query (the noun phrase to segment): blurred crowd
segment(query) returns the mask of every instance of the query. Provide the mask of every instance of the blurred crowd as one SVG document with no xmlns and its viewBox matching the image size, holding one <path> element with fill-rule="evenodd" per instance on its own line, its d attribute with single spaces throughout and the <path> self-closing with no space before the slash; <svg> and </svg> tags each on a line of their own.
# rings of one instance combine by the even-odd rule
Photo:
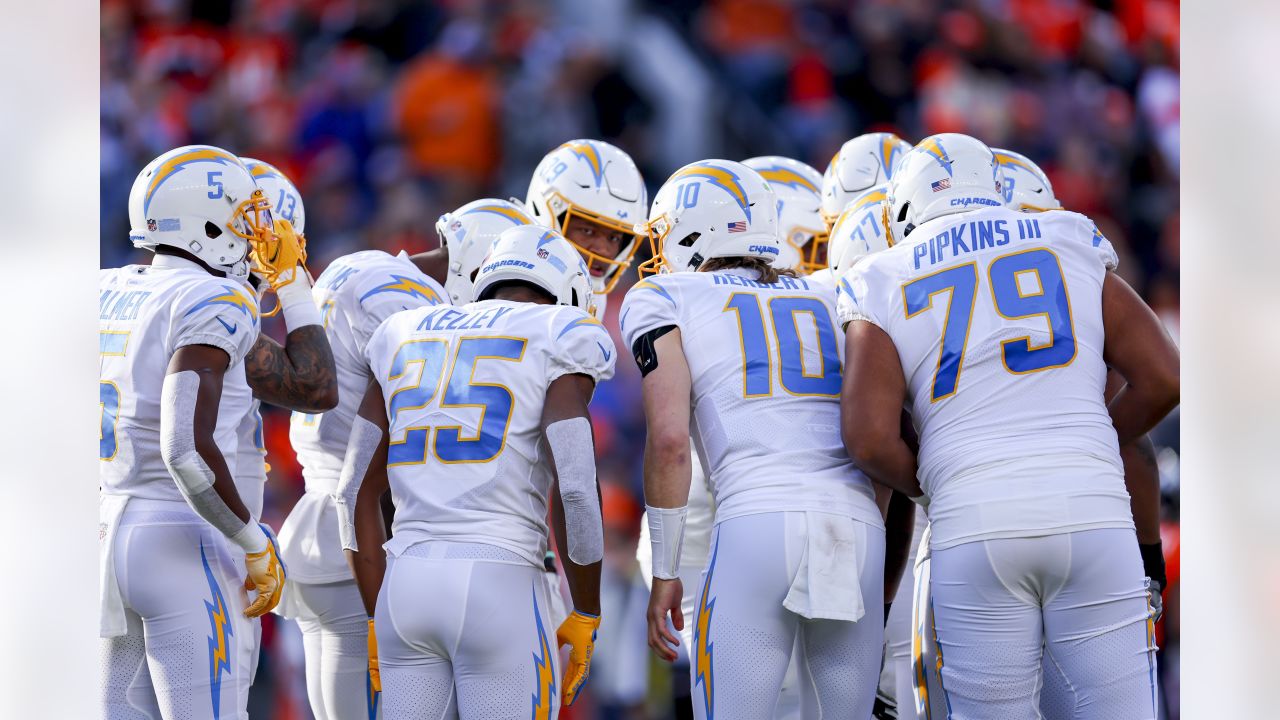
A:
<svg viewBox="0 0 1280 720">
<path fill-rule="evenodd" d="M 964 132 L 1028 156 L 1045 168 L 1064 207 L 1090 215 L 1121 254 L 1121 269 L 1178 338 L 1179 278 L 1179 0 L 484 0 L 240 0 L 196 3 L 183 0 L 102 0 L 101 13 L 101 262 L 105 268 L 147 259 L 128 244 L 127 198 L 133 178 L 149 159 L 177 145 L 208 142 L 274 164 L 295 180 L 306 200 L 309 265 L 316 276 L 337 256 L 364 248 L 416 252 L 436 247 L 436 217 L 480 196 L 524 198 L 534 165 L 564 140 L 588 136 L 613 142 L 636 159 L 652 194 L 677 167 L 697 159 L 789 155 L 822 170 L 844 140 L 866 131 L 889 130 L 912 142 L 935 132 Z M 593 403 L 607 529 L 604 623 L 587 699 L 563 715 L 572 718 L 666 718 L 671 681 L 644 646 L 644 592 L 633 557 L 641 508 L 640 459 L 644 435 L 637 370 L 620 361 L 616 379 L 601 386 Z M 251 715 L 278 718 L 307 718 L 300 640 L 284 622 L 270 623 Z M 1171 587 L 1162 624 L 1165 710 L 1177 718 L 1177 576 L 1178 428 L 1176 415 L 1155 431 L 1164 492 Z M 264 408 L 271 475 L 264 518 L 277 528 L 303 487 L 288 441 L 288 415 Z M 606 324 L 617 333 L 614 301 Z"/>
</svg>

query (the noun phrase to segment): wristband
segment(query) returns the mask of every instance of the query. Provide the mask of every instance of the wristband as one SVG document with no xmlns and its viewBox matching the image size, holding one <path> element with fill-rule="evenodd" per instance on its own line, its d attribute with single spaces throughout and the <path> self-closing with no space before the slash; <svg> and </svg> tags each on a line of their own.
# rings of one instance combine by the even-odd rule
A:
<svg viewBox="0 0 1280 720">
<path fill-rule="evenodd" d="M 679 508 L 657 508 L 646 505 L 646 509 L 650 533 L 652 553 L 652 574 L 655 579 L 669 580 L 677 578 L 687 515 L 687 505 Z"/>
<path fill-rule="evenodd" d="M 1162 590 L 1167 587 L 1166 567 L 1162 549 L 1162 542 L 1158 541 L 1151 544 L 1139 544 L 1143 564 L 1144 574 L 1155 582 L 1158 582 Z"/>
<path fill-rule="evenodd" d="M 308 325 L 322 325 L 321 313 L 314 302 L 310 283 L 305 271 L 300 266 L 294 268 L 295 280 L 275 290 L 285 322 L 287 330 L 292 331 Z"/>
<path fill-rule="evenodd" d="M 242 549 L 247 554 L 254 554 L 263 552 L 267 547 L 269 539 L 256 519 L 251 517 L 242 529 L 234 535 L 230 536 L 230 540 Z"/>
</svg>

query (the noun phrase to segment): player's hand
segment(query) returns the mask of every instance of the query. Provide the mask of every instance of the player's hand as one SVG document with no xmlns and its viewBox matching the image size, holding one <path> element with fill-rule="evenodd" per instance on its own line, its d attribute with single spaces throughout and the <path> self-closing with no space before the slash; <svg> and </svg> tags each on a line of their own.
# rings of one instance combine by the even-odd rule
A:
<svg viewBox="0 0 1280 720">
<path fill-rule="evenodd" d="M 368 622 L 367 649 L 368 655 L 368 671 L 370 680 L 370 684 L 373 692 L 381 692 L 381 687 L 379 663 L 374 619 L 369 617 Z"/>
<path fill-rule="evenodd" d="M 589 675 L 594 645 L 600 621 L 599 615 L 594 616 L 575 610 L 559 627 L 556 634 L 559 647 L 563 647 L 566 643 L 571 646 L 569 662 L 564 675 L 562 686 L 562 706 L 571 706 L 586 683 Z"/>
<path fill-rule="evenodd" d="M 1162 591 L 1163 589 L 1158 581 L 1154 580 L 1149 580 L 1148 592 L 1149 594 L 1149 602 L 1151 610 L 1153 623 L 1158 622 L 1162 616 L 1163 612 Z"/>
<path fill-rule="evenodd" d="M 275 219 L 273 226 L 273 232 L 254 243 L 251 255 L 254 270 L 276 290 L 293 282 L 298 276 L 299 272 L 306 273 L 305 262 L 307 257 L 304 237 L 295 232 L 289 220 Z"/>
<path fill-rule="evenodd" d="M 244 612 L 247 617 L 258 617 L 274 609 L 280 600 L 285 578 L 285 569 L 279 559 L 277 542 L 274 534 L 268 526 L 260 524 L 268 540 L 266 548 L 262 552 L 245 554 L 248 573 L 244 586 L 246 590 L 256 590 L 257 596 Z"/>
<path fill-rule="evenodd" d="M 669 613 L 672 625 L 678 631 L 684 629 L 684 620 L 681 608 L 681 602 L 683 594 L 682 581 L 678 578 L 666 580 L 654 578 L 647 612 L 648 632 L 648 644 L 660 658 L 673 663 L 677 657 L 675 647 L 680 645 L 679 638 L 668 630 L 667 618 Z"/>
</svg>

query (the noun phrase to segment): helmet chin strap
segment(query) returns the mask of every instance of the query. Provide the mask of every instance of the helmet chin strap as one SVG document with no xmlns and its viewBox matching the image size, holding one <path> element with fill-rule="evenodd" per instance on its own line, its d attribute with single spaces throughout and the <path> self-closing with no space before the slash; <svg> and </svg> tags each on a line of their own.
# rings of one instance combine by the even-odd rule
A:
<svg viewBox="0 0 1280 720">
<path fill-rule="evenodd" d="M 250 274 L 250 265 L 247 259 L 243 259 L 229 266 L 215 266 L 201 259 L 192 253 L 181 248 L 167 245 L 157 245 L 153 251 L 158 255 L 167 255 L 181 258 L 197 264 L 213 275 L 235 279 L 247 282 Z"/>
</svg>

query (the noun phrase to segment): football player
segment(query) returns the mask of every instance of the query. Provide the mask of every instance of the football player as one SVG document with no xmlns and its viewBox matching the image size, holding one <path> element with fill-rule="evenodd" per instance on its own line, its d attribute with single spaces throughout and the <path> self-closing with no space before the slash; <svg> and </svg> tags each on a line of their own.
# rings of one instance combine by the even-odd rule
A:
<svg viewBox="0 0 1280 720">
<path fill-rule="evenodd" d="M 156 252 L 152 263 L 102 271 L 100 287 L 101 621 L 104 657 L 100 694 L 103 717 L 244 718 L 249 666 L 256 645 L 250 619 L 269 611 L 279 600 L 284 574 L 271 530 L 258 522 L 230 468 L 236 463 L 238 425 L 249 413 L 250 394 L 242 364 L 259 338 L 258 306 L 247 281 L 250 254 L 274 242 L 268 201 L 238 157 L 213 146 L 186 146 L 167 152 L 149 163 L 136 179 L 129 198 L 133 244 Z M 278 246 L 265 257 L 278 257 Z"/>
<path fill-rule="evenodd" d="M 889 497 L 886 488 L 877 485 L 877 499 L 886 517 L 885 652 L 873 715 L 876 719 L 899 717 L 899 705 L 908 708 L 912 705 L 910 662 L 911 569 L 920 536 L 927 521 L 922 510 L 898 492 Z M 887 216 L 887 184 L 880 184 L 863 191 L 848 202 L 833 224 L 829 242 L 827 277 L 831 278 L 838 296 L 849 288 L 843 277 L 856 262 L 867 255 L 887 249 L 893 244 Z"/>
<path fill-rule="evenodd" d="M 1122 445 L 1120 451 L 1145 573 L 1150 580 L 1149 591 L 1155 620 L 1159 619 L 1162 609 L 1161 593 L 1167 584 L 1159 526 L 1160 514 L 1159 474 L 1153 443 L 1145 434 L 1133 443 Z M 1048 177 L 1038 165 L 1025 156 L 1009 150 L 992 148 L 1001 172 L 1003 197 L 1007 207 L 1023 212 L 1042 212 L 1062 209 Z M 1044 687 L 1041 694 L 1040 709 L 1048 720 L 1073 718 L 1078 699 L 1074 690 L 1067 685 L 1061 673 L 1046 655 L 1044 663 Z M 1113 370 L 1108 370 L 1105 398 L 1108 404 L 1125 385 L 1124 378 Z M 926 643 L 926 655 L 930 646 Z"/>
<path fill-rule="evenodd" d="M 766 181 L 778 197 L 779 232 L 782 240 L 781 252 L 774 264 L 779 269 L 791 268 L 797 273 L 831 285 L 815 275 L 821 276 L 827 274 L 826 264 L 814 258 L 827 240 L 827 230 L 821 212 L 822 175 L 815 168 L 795 159 L 779 156 L 760 156 L 744 160 L 743 164 L 757 171 Z"/>
<path fill-rule="evenodd" d="M 821 211 L 828 233 L 832 229 L 836 220 L 851 200 L 869 188 L 889 182 L 899 161 L 912 146 L 894 134 L 885 132 L 863 134 L 845 142 L 830 162 L 823 175 Z M 819 263 L 825 263 L 825 249 Z"/>
<path fill-rule="evenodd" d="M 646 422 L 645 489 L 654 577 L 648 614 L 649 644 L 664 660 L 673 661 L 680 641 L 668 630 L 668 618 L 677 631 L 685 626 L 679 568 L 690 481 L 690 427 L 713 491 L 716 522 L 694 616 L 692 681 L 695 717 L 770 718 L 798 635 L 800 673 L 810 676 L 805 698 L 837 717 L 870 716 L 882 640 L 883 526 L 869 481 L 853 466 L 837 439 L 840 341 L 834 329 L 834 292 L 777 270 L 771 265 L 780 253 L 775 194 L 758 173 L 734 161 L 710 160 L 681 167 L 659 191 L 649 216 L 648 233 L 655 246 L 655 260 L 645 266 L 665 273 L 642 280 L 629 291 L 621 311 L 622 332 L 640 366 Z"/>
<path fill-rule="evenodd" d="M 989 147 L 966 135 L 930 136 L 904 157 L 890 184 L 890 221 L 897 244 L 856 264 L 840 297 L 840 319 L 848 325 L 842 427 L 849 452 L 874 479 L 928 504 L 930 524 L 928 592 L 942 693 L 951 717 L 1037 716 L 1042 654 L 1046 654 L 1082 699 L 1124 718 L 1155 718 L 1154 658 L 1149 600 L 1118 448 L 1137 439 L 1178 403 L 1178 353 L 1154 314 L 1116 274 L 1114 250 L 1089 219 L 1066 211 L 1028 216 L 1005 207 L 998 164 Z M 920 436 L 919 459 L 899 436 L 900 410 L 906 401 Z M 1129 383 L 1108 406 L 1103 399 L 1107 363 Z"/>
<path fill-rule="evenodd" d="M 571 705 L 586 682 L 599 615 L 599 585 L 603 532 L 588 404 L 596 383 L 612 375 L 616 349 L 602 325 L 587 312 L 592 300 L 589 269 L 579 253 L 554 230 L 522 225 L 500 234 L 474 281 L 475 302 L 459 307 L 420 308 L 395 315 L 376 330 L 366 346 L 373 377 L 354 423 L 337 494 L 349 520 L 342 538 L 376 637 L 376 664 L 384 692 L 386 718 L 455 717 L 556 717 L 562 703 Z M 555 498 L 557 543 L 576 610 L 557 629 L 550 624 L 548 591 L 541 574 L 547 543 L 547 505 Z M 379 501 L 389 487 L 396 508 L 392 540 L 387 543 Z M 571 644 L 570 662 L 561 681 L 556 645 Z"/>
<path fill-rule="evenodd" d="M 579 139 L 566 142 L 546 155 L 536 168 L 530 183 L 525 203 L 528 212 L 537 223 L 558 230 L 583 256 L 589 269 L 596 317 L 604 319 L 608 296 L 631 263 L 638 246 L 635 224 L 643 221 L 648 208 L 647 189 L 634 162 L 626 152 L 604 141 Z"/>
<path fill-rule="evenodd" d="M 291 574 L 278 613 L 296 620 L 303 635 L 308 695 L 313 715 L 319 720 L 380 716 L 380 699 L 369 674 L 368 617 L 342 552 L 338 534 L 339 517 L 333 500 L 358 404 L 371 378 L 365 351 L 371 334 L 387 317 L 404 310 L 449 303 L 450 295 L 469 294 L 470 278 L 496 232 L 492 225 L 503 228 L 530 222 L 516 206 L 496 199 L 472 203 L 440 219 L 436 226 L 441 235 L 443 262 L 430 262 L 435 251 L 425 254 L 428 266 L 437 270 L 445 287 L 422 271 L 413 257 L 374 250 L 358 251 L 333 260 L 317 280 L 309 299 L 317 309 L 336 358 L 338 406 L 323 414 L 295 412 L 291 418 L 290 439 L 303 471 L 305 491 L 280 529 L 281 554 Z"/>
</svg>

